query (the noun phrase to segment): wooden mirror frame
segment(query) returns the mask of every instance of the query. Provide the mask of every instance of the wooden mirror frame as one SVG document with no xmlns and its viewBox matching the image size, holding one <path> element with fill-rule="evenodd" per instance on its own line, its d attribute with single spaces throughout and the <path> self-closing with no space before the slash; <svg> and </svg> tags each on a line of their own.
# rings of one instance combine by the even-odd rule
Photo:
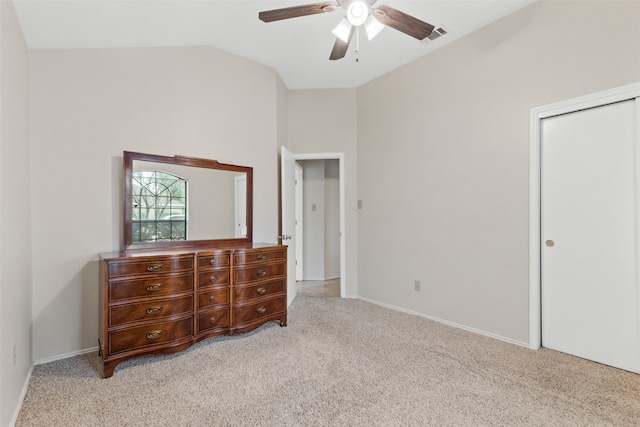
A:
<svg viewBox="0 0 640 427">
<path fill-rule="evenodd" d="M 181 156 L 177 155 L 173 157 L 124 151 L 123 156 L 123 251 L 138 249 L 161 248 L 169 249 L 174 248 L 187 248 L 236 244 L 247 244 L 252 242 L 253 206 L 253 168 L 251 167 L 219 163 L 218 161 L 206 159 Z M 246 223 L 247 231 L 245 238 L 231 238 L 215 239 L 154 242 L 133 242 L 132 199 L 132 176 L 134 160 L 192 167 L 246 173 Z"/>
</svg>

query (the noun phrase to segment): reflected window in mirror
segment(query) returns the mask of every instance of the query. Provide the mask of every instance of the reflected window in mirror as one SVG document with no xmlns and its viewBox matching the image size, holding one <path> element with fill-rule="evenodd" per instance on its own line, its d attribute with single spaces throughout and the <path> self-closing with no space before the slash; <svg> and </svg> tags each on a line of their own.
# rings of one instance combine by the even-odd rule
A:
<svg viewBox="0 0 640 427">
<path fill-rule="evenodd" d="M 133 243 L 182 241 L 187 239 L 187 209 L 188 203 L 187 194 L 188 184 L 186 179 L 168 172 L 143 170 L 132 172 L 132 231 Z"/>
</svg>

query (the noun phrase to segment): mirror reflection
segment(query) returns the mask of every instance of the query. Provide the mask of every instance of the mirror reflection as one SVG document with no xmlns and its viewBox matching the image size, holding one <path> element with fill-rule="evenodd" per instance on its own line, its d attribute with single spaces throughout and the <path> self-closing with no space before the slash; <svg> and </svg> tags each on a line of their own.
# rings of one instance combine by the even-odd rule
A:
<svg viewBox="0 0 640 427">
<path fill-rule="evenodd" d="M 125 152 L 125 194 L 125 248 L 138 245 L 147 247 L 156 244 L 169 245 L 173 242 L 190 242 L 220 240 L 248 239 L 250 231 L 251 205 L 248 188 L 252 168 L 223 164 L 210 160 L 181 157 L 167 157 Z"/>
</svg>

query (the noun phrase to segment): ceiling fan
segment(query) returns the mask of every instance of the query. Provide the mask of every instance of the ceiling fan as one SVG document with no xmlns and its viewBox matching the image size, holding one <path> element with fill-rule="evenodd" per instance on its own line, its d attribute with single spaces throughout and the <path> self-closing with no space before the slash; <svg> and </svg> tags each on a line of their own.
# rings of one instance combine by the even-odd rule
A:
<svg viewBox="0 0 640 427">
<path fill-rule="evenodd" d="M 364 26 L 369 40 L 373 39 L 384 27 L 388 26 L 413 37 L 419 40 L 423 40 L 431 35 L 434 30 L 434 26 L 389 6 L 383 5 L 373 8 L 377 0 L 338 0 L 290 7 L 259 12 L 259 19 L 265 22 L 270 22 L 310 15 L 331 12 L 339 8 L 347 9 L 347 17 L 342 19 L 332 32 L 337 36 L 329 60 L 338 60 L 345 56 L 352 37 L 358 27 Z"/>
</svg>

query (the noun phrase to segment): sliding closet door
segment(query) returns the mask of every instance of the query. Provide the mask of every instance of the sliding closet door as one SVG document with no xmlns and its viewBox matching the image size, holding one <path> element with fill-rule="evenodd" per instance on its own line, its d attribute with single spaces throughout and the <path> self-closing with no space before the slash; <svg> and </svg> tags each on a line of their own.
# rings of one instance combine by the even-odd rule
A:
<svg viewBox="0 0 640 427">
<path fill-rule="evenodd" d="M 542 341 L 543 346 L 620 368 L 640 372 L 640 297 L 638 277 L 638 165 L 637 104 L 635 100 L 622 102 L 545 119 L 542 123 L 542 179 L 541 232 L 542 244 Z"/>
</svg>

